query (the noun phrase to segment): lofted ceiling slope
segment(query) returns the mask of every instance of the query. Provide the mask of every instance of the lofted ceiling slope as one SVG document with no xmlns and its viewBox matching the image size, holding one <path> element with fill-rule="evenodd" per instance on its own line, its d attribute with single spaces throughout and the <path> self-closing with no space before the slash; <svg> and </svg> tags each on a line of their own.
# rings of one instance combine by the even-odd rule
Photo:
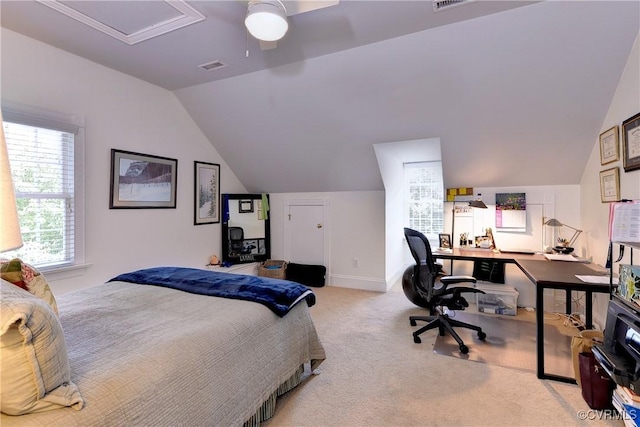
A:
<svg viewBox="0 0 640 427">
<path fill-rule="evenodd" d="M 514 186 L 578 184 L 634 42 L 640 30 L 640 3 L 635 1 L 480 1 L 434 14 L 430 1 L 342 1 L 340 5 L 291 17 L 291 30 L 274 50 L 260 51 L 255 40 L 248 40 L 249 58 L 245 58 L 246 34 L 242 27 L 245 5 L 240 1 L 187 2 L 207 18 L 203 21 L 130 47 L 34 2 L 1 2 L 3 26 L 173 91 L 249 192 L 293 192 L 383 190 L 383 186 L 372 144 L 435 137 L 440 137 L 446 186 Z M 209 73 L 196 66 L 217 59 L 228 66 Z"/>
</svg>

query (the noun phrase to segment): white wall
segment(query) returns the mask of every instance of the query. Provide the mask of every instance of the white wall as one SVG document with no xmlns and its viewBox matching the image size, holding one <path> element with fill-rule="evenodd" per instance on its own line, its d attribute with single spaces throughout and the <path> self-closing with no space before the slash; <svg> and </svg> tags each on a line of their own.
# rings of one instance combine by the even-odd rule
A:
<svg viewBox="0 0 640 427">
<path fill-rule="evenodd" d="M 331 260 L 331 278 L 336 285 L 352 285 L 351 287 L 361 288 L 356 284 L 361 283 L 372 290 L 387 290 L 383 287 L 385 272 L 384 262 L 385 256 L 384 237 L 380 231 L 384 228 L 384 191 L 363 191 L 361 192 L 342 192 L 332 193 L 331 202 Z M 353 259 L 358 259 L 358 266 L 354 265 Z"/>
<path fill-rule="evenodd" d="M 407 225 L 405 209 L 404 164 L 411 162 L 441 161 L 441 143 L 439 138 L 425 138 L 423 139 L 374 144 L 374 149 L 385 189 L 385 271 L 386 289 L 390 288 L 401 278 L 405 268 L 413 263 L 402 229 Z"/>
<path fill-rule="evenodd" d="M 286 220 L 285 203 L 297 200 L 323 200 L 329 213 L 327 232 L 330 240 L 330 261 L 327 274 L 328 285 L 384 292 L 399 279 L 407 264 L 413 262 L 404 240 L 402 212 L 403 200 L 394 202 L 394 193 L 382 192 L 287 193 L 270 193 L 271 257 L 275 259 L 284 259 L 284 224 Z M 545 205 L 545 215 L 557 217 L 567 223 L 580 227 L 579 210 L 579 186 L 546 186 L 542 187 L 521 187 L 481 188 L 483 199 L 490 209 L 477 211 L 476 226 L 479 230 L 489 226 L 495 230 L 493 209 L 495 204 L 495 192 L 526 192 L 530 211 L 539 213 Z M 525 233 L 494 233 L 498 245 L 540 250 L 542 242 L 541 233 L 541 215 L 528 218 L 529 227 Z M 520 292 L 519 305 L 535 307 L 535 287 L 515 266 L 507 265 L 507 282 Z M 547 308 L 563 309 L 563 293 L 557 296 L 550 290 L 545 303 Z M 471 274 L 472 263 L 456 261 L 454 270 L 455 274 Z M 389 211 L 399 218 L 390 226 Z M 445 229 L 450 229 L 450 216 L 445 219 Z M 355 267 L 352 262 L 353 258 L 358 258 L 360 267 Z M 389 258 L 396 260 L 390 265 Z"/>
<path fill-rule="evenodd" d="M 285 201 L 298 200 L 325 199 L 330 215 L 331 262 L 329 266 L 327 283 L 331 285 L 385 292 L 400 276 L 407 262 L 411 259 L 402 234 L 402 220 L 389 231 L 389 210 L 396 211 L 399 204 L 392 201 L 393 196 L 386 192 L 338 192 L 334 193 L 271 193 L 271 205 L 272 259 L 284 259 L 283 223 L 285 219 L 283 208 Z M 498 247 L 512 247 L 532 249 L 538 251 L 542 249 L 542 216 L 554 217 L 565 223 L 586 230 L 576 241 L 576 253 L 586 257 L 594 256 L 593 262 L 603 264 L 605 260 L 600 260 L 588 250 L 589 242 L 587 237 L 590 233 L 581 221 L 581 188 L 577 185 L 539 186 L 476 188 L 490 209 L 484 210 L 475 209 L 474 226 L 479 230 L 492 226 Z M 525 233 L 506 233 L 495 230 L 495 193 L 522 192 L 526 193 L 529 211 Z M 518 268 L 512 265 L 506 265 L 507 284 L 515 287 L 519 293 L 519 306 L 535 307 L 535 287 Z M 545 296 L 545 309 L 564 311 L 564 292 L 547 290 Z M 471 274 L 472 266 L 471 262 L 455 261 L 453 274 Z M 451 228 L 450 204 L 445 204 L 445 210 L 448 214 L 445 220 L 445 233 Z M 354 257 L 360 259 L 360 267 L 354 267 L 351 262 Z M 389 257 L 400 259 L 390 267 Z M 394 242 L 400 248 L 395 250 Z"/>
<path fill-rule="evenodd" d="M 328 217 L 325 228 L 326 236 L 329 240 L 330 260 L 327 266 L 327 285 L 386 292 L 385 268 L 384 218 L 385 204 L 385 193 L 380 191 L 365 191 L 361 192 L 299 193 L 270 193 L 271 259 L 284 259 L 284 220 L 286 222 L 285 203 L 303 200 L 323 200 Z M 358 259 L 358 267 L 353 262 L 354 258 Z"/>
<path fill-rule="evenodd" d="M 194 182 L 194 160 L 221 164 L 221 192 L 241 193 L 246 191 L 171 92 L 2 28 L 1 75 L 1 100 L 43 108 L 63 113 L 83 115 L 86 122 L 86 181 L 86 260 L 90 267 L 74 272 L 75 276 L 58 280 L 56 275 L 48 275 L 54 292 L 61 293 L 72 289 L 100 284 L 117 274 L 132 269 L 158 265 L 205 266 L 211 253 L 220 255 L 220 224 L 193 226 Z M 109 210 L 110 149 L 115 148 L 178 159 L 177 209 Z"/>
<path fill-rule="evenodd" d="M 581 201 L 582 223 L 586 236 L 586 251 L 601 265 L 605 264 L 608 247 L 608 211 L 609 205 L 600 201 L 599 172 L 612 167 L 619 167 L 620 177 L 620 192 L 621 198 L 630 199 L 640 199 L 640 170 L 624 172 L 622 160 L 618 162 L 605 165 L 600 165 L 600 157 L 599 136 L 595 135 L 593 149 L 581 181 Z M 635 42 L 613 98 L 601 127 L 601 133 L 615 125 L 620 126 L 624 120 L 640 112 L 640 32 Z M 594 320 L 603 325 L 606 318 L 608 299 L 607 295 L 597 295 L 594 307 Z M 638 264 L 638 252 L 636 249 L 634 263 Z M 622 262 L 629 263 L 628 250 L 627 255 Z"/>
</svg>

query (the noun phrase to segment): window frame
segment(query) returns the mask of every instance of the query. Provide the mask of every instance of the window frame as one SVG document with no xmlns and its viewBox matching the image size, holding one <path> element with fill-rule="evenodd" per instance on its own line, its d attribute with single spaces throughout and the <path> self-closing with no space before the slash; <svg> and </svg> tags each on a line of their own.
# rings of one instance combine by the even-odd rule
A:
<svg viewBox="0 0 640 427">
<path fill-rule="evenodd" d="M 444 206 L 444 187 L 443 166 L 441 160 L 425 160 L 427 161 L 403 162 L 403 172 L 404 206 L 405 224 L 425 234 L 432 246 L 438 247 L 439 243 L 439 234 L 444 232 L 444 223 L 445 219 Z M 428 199 L 431 204 L 437 202 L 440 208 L 441 216 L 441 227 L 432 228 L 431 231 L 425 230 L 420 227 L 412 227 L 412 223 L 410 215 L 410 205 L 413 203 L 410 198 L 410 189 L 407 174 L 407 169 L 412 168 L 420 168 L 421 165 L 433 165 L 431 166 L 440 170 L 440 180 L 438 190 L 440 192 L 439 197 Z M 433 222 L 433 216 L 431 216 Z"/>
<path fill-rule="evenodd" d="M 74 188 L 74 228 L 72 232 L 74 251 L 72 261 L 58 264 L 32 264 L 42 271 L 55 276 L 55 273 L 72 271 L 88 266 L 85 262 L 85 179 L 85 124 L 84 117 L 74 114 L 65 114 L 41 108 L 3 101 L 2 106 L 3 121 L 30 126 L 57 130 L 74 134 L 74 168 L 73 172 Z M 29 262 L 26 258 L 24 261 Z"/>
</svg>

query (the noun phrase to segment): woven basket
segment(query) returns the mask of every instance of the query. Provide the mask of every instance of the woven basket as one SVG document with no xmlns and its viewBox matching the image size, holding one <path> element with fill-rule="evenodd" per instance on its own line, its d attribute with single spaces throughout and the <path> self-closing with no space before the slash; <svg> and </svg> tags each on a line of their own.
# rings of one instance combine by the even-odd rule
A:
<svg viewBox="0 0 640 427">
<path fill-rule="evenodd" d="M 274 278 L 279 279 L 286 279 L 286 272 L 287 262 L 282 260 L 267 260 L 259 266 L 258 276 Z"/>
</svg>

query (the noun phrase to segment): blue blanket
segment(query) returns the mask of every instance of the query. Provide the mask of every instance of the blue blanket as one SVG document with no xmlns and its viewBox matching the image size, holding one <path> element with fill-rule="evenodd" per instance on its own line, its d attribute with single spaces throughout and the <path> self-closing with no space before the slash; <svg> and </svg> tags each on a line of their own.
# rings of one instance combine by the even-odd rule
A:
<svg viewBox="0 0 640 427">
<path fill-rule="evenodd" d="M 171 288 L 191 293 L 257 302 L 266 306 L 282 318 L 295 304 L 304 299 L 310 307 L 315 304 L 315 294 L 307 287 L 298 283 L 290 281 L 270 278 L 218 272 L 193 268 L 173 267 L 155 267 L 122 274 L 109 280 L 159 286 Z"/>
</svg>

